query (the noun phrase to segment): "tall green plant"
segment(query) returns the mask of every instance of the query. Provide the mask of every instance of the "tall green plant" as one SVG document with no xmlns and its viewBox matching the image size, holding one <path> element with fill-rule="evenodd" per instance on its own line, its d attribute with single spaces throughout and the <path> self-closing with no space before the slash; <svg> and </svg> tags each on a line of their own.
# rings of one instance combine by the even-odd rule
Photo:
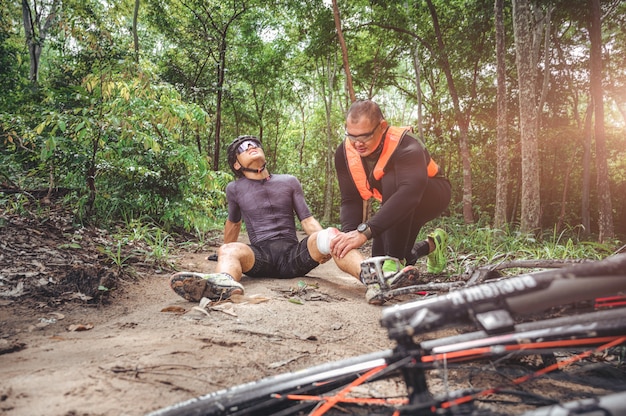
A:
<svg viewBox="0 0 626 416">
<path fill-rule="evenodd" d="M 35 135 L 44 139 L 40 141 L 41 160 L 49 165 L 52 170 L 69 172 L 68 178 L 82 177 L 88 188 L 82 188 L 78 211 L 80 219 L 114 221 L 124 217 L 148 217 L 169 227 L 192 229 L 200 223 L 202 228 L 207 227 L 224 200 L 223 183 L 227 181 L 220 172 L 212 172 L 206 158 L 198 154 L 190 139 L 205 131 L 209 117 L 199 106 L 182 101 L 180 95 L 169 85 L 153 81 L 146 75 L 129 79 L 128 74 L 108 72 L 89 74 L 77 91 L 85 105 L 59 112 L 50 112 L 34 131 Z"/>
</svg>

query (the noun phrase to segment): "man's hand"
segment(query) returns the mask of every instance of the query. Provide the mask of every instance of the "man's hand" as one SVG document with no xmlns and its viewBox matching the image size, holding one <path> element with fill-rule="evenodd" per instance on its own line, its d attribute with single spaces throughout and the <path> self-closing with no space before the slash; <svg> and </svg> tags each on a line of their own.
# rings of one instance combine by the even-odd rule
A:
<svg viewBox="0 0 626 416">
<path fill-rule="evenodd" d="M 336 236 L 330 243 L 332 255 L 341 258 L 345 257 L 350 250 L 359 248 L 367 241 L 367 237 L 363 234 L 355 230 L 347 233 L 341 233 Z"/>
</svg>

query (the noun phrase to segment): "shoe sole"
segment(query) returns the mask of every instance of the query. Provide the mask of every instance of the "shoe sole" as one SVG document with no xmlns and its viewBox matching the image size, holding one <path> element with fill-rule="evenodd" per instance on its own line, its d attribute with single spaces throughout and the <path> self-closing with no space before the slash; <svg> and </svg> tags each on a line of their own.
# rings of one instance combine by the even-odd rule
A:
<svg viewBox="0 0 626 416">
<path fill-rule="evenodd" d="M 376 290 L 376 294 L 370 295 L 370 292 L 373 288 L 373 286 L 368 286 L 365 297 L 366 297 L 366 301 L 370 304 L 375 305 L 382 305 L 385 301 L 384 299 L 382 290 L 381 290 L 379 286 Z M 376 284 L 376 287 L 380 285 Z"/>
<path fill-rule="evenodd" d="M 243 290 L 235 286 L 223 286 L 216 284 L 208 279 L 203 278 L 200 273 L 181 272 L 173 275 L 170 279 L 170 286 L 175 293 L 187 300 L 193 302 L 198 302 L 204 297 L 217 301 L 227 299 L 234 294 L 243 294 Z"/>
<path fill-rule="evenodd" d="M 417 268 L 413 266 L 407 266 L 399 272 L 400 276 L 398 276 L 396 280 L 390 285 L 388 285 L 389 289 L 393 289 L 408 285 L 413 283 L 417 281 L 419 277 L 419 272 Z"/>
<path fill-rule="evenodd" d="M 407 266 L 397 273 L 400 274 L 395 281 L 384 289 L 381 288 L 379 293 L 368 299 L 366 299 L 368 303 L 374 305 L 379 306 L 385 303 L 386 301 L 384 294 L 386 290 L 391 290 L 406 286 L 412 285 L 417 281 L 419 277 L 419 273 L 418 269 L 413 266 Z"/>
</svg>

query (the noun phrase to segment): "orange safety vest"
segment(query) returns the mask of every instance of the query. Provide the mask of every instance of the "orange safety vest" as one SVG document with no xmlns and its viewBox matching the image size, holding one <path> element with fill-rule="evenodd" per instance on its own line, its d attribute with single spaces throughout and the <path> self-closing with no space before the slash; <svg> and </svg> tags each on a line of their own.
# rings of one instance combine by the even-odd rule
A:
<svg viewBox="0 0 626 416">
<path fill-rule="evenodd" d="M 344 145 L 348 167 L 353 180 L 363 200 L 368 200 L 373 197 L 382 202 L 382 196 L 378 190 L 370 187 L 361 157 L 349 140 L 345 138 Z M 390 126 L 387 131 L 381 154 L 374 168 L 373 174 L 374 178 L 378 181 L 385 175 L 385 167 L 401 140 L 408 131 L 412 131 L 411 127 L 396 127 Z M 439 167 L 431 157 L 427 167 L 428 177 L 435 177 L 439 172 Z"/>
</svg>

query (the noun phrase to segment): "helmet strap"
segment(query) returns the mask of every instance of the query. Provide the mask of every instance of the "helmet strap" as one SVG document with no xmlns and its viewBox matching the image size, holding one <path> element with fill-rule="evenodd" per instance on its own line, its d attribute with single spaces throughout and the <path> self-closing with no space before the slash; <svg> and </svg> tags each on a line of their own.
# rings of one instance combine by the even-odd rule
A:
<svg viewBox="0 0 626 416">
<path fill-rule="evenodd" d="M 243 166 L 242 165 L 240 169 L 239 170 L 243 172 L 259 173 L 263 172 L 266 168 L 266 164 L 263 164 L 263 166 L 257 169 L 248 168 Z"/>
</svg>

